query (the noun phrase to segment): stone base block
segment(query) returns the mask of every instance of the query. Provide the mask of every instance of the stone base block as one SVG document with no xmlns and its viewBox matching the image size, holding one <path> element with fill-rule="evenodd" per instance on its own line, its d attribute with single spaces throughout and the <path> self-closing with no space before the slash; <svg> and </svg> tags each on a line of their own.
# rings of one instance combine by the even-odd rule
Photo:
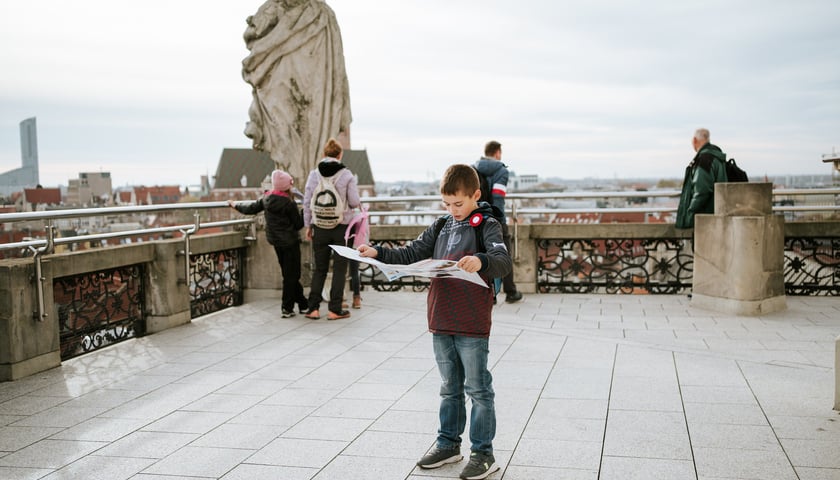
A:
<svg viewBox="0 0 840 480">
<path fill-rule="evenodd" d="M 705 215 L 696 216 L 693 293 L 713 297 L 737 299 L 747 301 L 758 301 L 784 295 L 784 219 L 780 216 L 756 217 L 728 217 Z"/>
<path fill-rule="evenodd" d="M 191 311 L 185 311 L 176 314 L 165 316 L 147 316 L 146 321 L 146 333 L 149 334 L 160 332 L 171 328 L 186 324 L 191 322 Z"/>
<path fill-rule="evenodd" d="M 523 293 L 528 293 L 532 294 L 537 292 L 537 286 L 536 282 L 516 282 L 517 290 Z"/>
<path fill-rule="evenodd" d="M 16 380 L 41 372 L 60 366 L 61 362 L 60 351 L 55 351 L 49 353 L 30 358 L 17 363 L 0 365 L 0 381 L 11 381 Z"/>
<path fill-rule="evenodd" d="M 704 295 L 694 292 L 690 302 L 691 306 L 707 310 L 711 310 L 727 314 L 747 316 L 756 316 L 784 310 L 787 308 L 786 303 L 786 298 L 784 295 L 767 298 L 759 300 L 738 300 Z"/>
</svg>

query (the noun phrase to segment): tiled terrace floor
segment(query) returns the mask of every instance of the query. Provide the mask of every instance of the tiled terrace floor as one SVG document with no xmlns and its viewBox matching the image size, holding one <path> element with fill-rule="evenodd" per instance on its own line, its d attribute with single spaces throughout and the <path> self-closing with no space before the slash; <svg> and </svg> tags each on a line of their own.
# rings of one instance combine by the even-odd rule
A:
<svg viewBox="0 0 840 480">
<path fill-rule="evenodd" d="M 37 479 L 133 480 L 240 479 L 395 479 L 456 478 L 463 464 L 422 472 L 413 464 L 435 440 L 439 381 L 425 324 L 425 293 L 364 293 L 364 307 L 344 321 L 280 319 L 278 301 L 266 299 L 197 319 L 193 323 L 68 361 L 60 368 L 14 382 L 0 383 L 0 479 Z M 840 479 L 840 416 L 833 410 L 835 337 L 840 333 L 840 298 L 788 298 L 788 311 L 757 318 L 727 316 L 692 308 L 684 296 L 531 295 L 521 304 L 497 306 L 490 350 L 497 400 L 496 457 L 503 468 L 490 479 L 605 479 L 784 479 L 817 480 Z"/>
</svg>

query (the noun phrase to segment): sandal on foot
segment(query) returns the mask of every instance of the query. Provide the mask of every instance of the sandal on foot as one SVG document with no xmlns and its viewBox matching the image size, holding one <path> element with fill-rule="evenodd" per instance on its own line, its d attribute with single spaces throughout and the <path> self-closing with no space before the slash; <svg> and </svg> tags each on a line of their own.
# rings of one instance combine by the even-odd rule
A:
<svg viewBox="0 0 840 480">
<path fill-rule="evenodd" d="M 307 312 L 304 316 L 309 319 L 320 319 L 320 315 L 319 310 L 315 309 L 311 309 L 307 311 Z"/>
</svg>

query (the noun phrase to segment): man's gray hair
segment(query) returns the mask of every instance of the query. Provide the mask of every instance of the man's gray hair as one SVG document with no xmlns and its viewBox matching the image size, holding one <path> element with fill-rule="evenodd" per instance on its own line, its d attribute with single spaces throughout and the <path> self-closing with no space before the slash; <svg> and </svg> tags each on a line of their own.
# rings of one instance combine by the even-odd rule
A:
<svg viewBox="0 0 840 480">
<path fill-rule="evenodd" d="M 694 138 L 696 139 L 703 142 L 709 142 L 710 140 L 710 133 L 708 129 L 703 128 L 699 128 L 695 131 Z"/>
</svg>

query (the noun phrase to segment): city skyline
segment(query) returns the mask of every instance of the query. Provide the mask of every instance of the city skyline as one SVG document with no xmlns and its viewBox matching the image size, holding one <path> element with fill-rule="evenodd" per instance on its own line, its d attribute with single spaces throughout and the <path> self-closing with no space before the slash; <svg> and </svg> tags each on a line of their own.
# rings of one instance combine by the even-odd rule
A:
<svg viewBox="0 0 840 480">
<path fill-rule="evenodd" d="M 504 159 L 518 173 L 565 178 L 679 177 L 693 154 L 689 142 L 695 127 L 709 127 L 713 140 L 753 176 L 831 173 L 820 156 L 840 147 L 840 64 L 835 60 L 840 34 L 832 23 L 840 12 L 837 2 L 715 2 L 687 5 L 659 2 L 639 4 L 605 1 L 569 6 L 540 0 L 517 4 L 492 0 L 483 2 L 408 1 L 395 5 L 367 0 L 330 0 L 342 32 L 354 120 L 351 126 L 352 149 L 367 149 L 377 181 L 437 179 L 448 164 L 477 161 L 486 140 L 495 139 L 503 143 Z M 42 185 L 58 185 L 84 171 L 112 171 L 115 184 L 197 184 L 202 174 L 213 175 L 223 148 L 251 147 L 243 132 L 251 89 L 241 78 L 241 60 L 248 54 L 242 39 L 246 19 L 264 2 L 252 0 L 208 6 L 194 1 L 121 5 L 89 0 L 76 5 L 52 0 L 37 3 L 9 2 L 0 7 L 0 64 L 9 74 L 0 79 L 0 172 L 20 166 L 19 121 L 37 116 Z"/>
</svg>

